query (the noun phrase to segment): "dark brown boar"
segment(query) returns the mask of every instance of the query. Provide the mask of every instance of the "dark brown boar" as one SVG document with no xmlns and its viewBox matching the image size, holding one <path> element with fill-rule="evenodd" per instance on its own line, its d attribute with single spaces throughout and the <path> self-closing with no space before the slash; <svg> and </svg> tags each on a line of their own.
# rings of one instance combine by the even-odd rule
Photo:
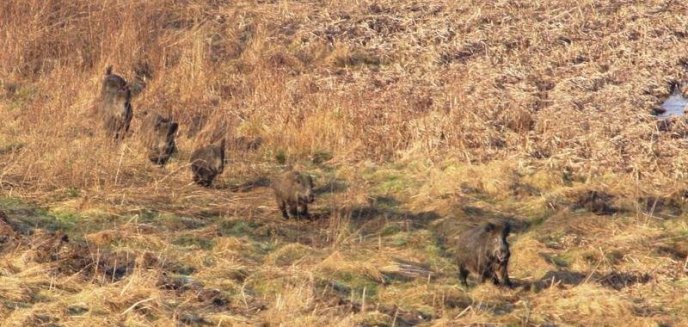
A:
<svg viewBox="0 0 688 327">
<path fill-rule="evenodd" d="M 512 285 L 508 275 L 508 263 L 510 256 L 510 251 L 507 239 L 510 232 L 510 223 L 497 224 L 489 222 L 465 231 L 458 240 L 457 245 L 456 257 L 459 270 L 459 277 L 461 282 L 464 286 L 468 286 L 467 279 L 470 272 L 478 276 L 480 283 L 484 282 L 488 277 L 497 286 L 500 282 L 511 288 Z"/>
<path fill-rule="evenodd" d="M 166 118 L 158 114 L 152 114 L 146 120 L 142 128 L 144 137 L 144 142 L 148 152 L 148 157 L 151 162 L 158 165 L 164 165 L 177 150 L 176 145 L 175 138 L 178 127 L 178 123 L 170 118 Z"/>
<path fill-rule="evenodd" d="M 193 181 L 197 184 L 208 188 L 212 183 L 216 176 L 223 172 L 225 159 L 225 139 L 222 139 L 220 144 L 212 144 L 196 149 L 192 154 L 190 159 L 193 176 Z"/>
<path fill-rule="evenodd" d="M 108 136 L 117 140 L 123 139 L 129 128 L 133 113 L 131 102 L 131 92 L 125 79 L 118 75 L 112 73 L 112 65 L 106 69 L 106 73 L 102 85 L 97 107 L 98 113 L 102 119 L 105 131 Z"/>
<path fill-rule="evenodd" d="M 290 216 L 295 218 L 301 216 L 311 218 L 308 209 L 308 204 L 313 203 L 315 199 L 313 188 L 313 181 L 311 176 L 295 171 L 288 171 L 283 173 L 273 180 L 271 185 L 274 191 L 278 206 L 284 219 L 289 219 Z"/>
</svg>

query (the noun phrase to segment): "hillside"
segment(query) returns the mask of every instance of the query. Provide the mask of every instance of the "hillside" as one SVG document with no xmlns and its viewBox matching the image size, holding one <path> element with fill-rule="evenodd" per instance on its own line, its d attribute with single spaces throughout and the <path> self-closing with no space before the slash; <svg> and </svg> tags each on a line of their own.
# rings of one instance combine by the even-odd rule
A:
<svg viewBox="0 0 688 327">
<path fill-rule="evenodd" d="M 680 326 L 688 323 L 687 123 L 681 116 L 660 124 L 650 112 L 668 96 L 670 81 L 688 81 L 688 5 L 678 1 L 497 1 L 358 1 L 76 0 L 11 0 L 0 3 L 0 292 L 0 326 L 459 326 L 463 325 L 580 326 Z M 510 275 L 516 286 L 510 290 L 487 284 L 460 286 L 449 242 L 460 229 L 488 220 L 512 223 Z M 107 139 L 93 110 L 108 65 L 132 84 L 134 116 L 130 133 L 121 144 Z M 282 220 L 268 181 L 290 164 L 314 176 L 317 198 L 311 209 L 315 220 Z M 263 140 L 258 149 L 230 146 L 226 169 L 209 189 L 192 184 L 189 159 L 194 149 L 222 136 L 235 145 L 238 138 Z M 164 167 L 154 166 L 146 156 L 141 122 L 154 111 L 179 121 L 178 151 Z"/>
</svg>

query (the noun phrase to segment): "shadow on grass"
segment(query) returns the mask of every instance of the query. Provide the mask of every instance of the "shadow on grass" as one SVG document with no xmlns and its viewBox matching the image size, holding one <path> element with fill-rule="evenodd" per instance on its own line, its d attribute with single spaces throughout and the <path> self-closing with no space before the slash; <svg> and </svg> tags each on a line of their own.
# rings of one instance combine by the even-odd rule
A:
<svg viewBox="0 0 688 327">
<path fill-rule="evenodd" d="M 351 221 L 355 226 L 360 226 L 369 222 L 374 219 L 381 218 L 387 221 L 403 221 L 409 223 L 408 227 L 417 228 L 427 228 L 430 223 L 440 217 L 436 212 L 432 211 L 412 212 L 398 209 L 400 204 L 397 200 L 391 197 L 377 197 L 372 200 L 370 205 L 351 208 L 348 213 Z"/>
<path fill-rule="evenodd" d="M 613 205 L 616 196 L 602 191 L 588 190 L 579 195 L 577 201 L 570 206 L 573 211 L 582 209 L 593 213 L 597 215 L 613 215 L 613 214 L 625 211 Z"/>
<path fill-rule="evenodd" d="M 241 219 L 229 220 L 222 222 L 219 226 L 218 232 L 220 236 L 229 236 L 241 238 L 247 238 L 255 242 L 268 244 L 281 243 L 298 243 L 317 248 L 328 245 L 331 241 L 327 234 L 327 230 L 322 228 L 313 221 L 305 219 L 295 219 L 285 220 L 279 217 L 279 220 L 265 220 L 261 219 L 253 220 L 245 220 Z"/>
<path fill-rule="evenodd" d="M 348 184 L 343 181 L 339 180 L 331 180 L 327 184 L 314 188 L 314 192 L 317 196 L 330 193 L 340 193 L 344 192 L 348 190 Z"/>
<path fill-rule="evenodd" d="M 537 292 L 541 290 L 556 286 L 561 288 L 566 287 L 573 287 L 587 283 L 597 283 L 602 286 L 616 290 L 620 290 L 638 284 L 645 284 L 653 279 L 648 273 L 630 272 L 622 272 L 614 271 L 606 273 L 584 273 L 563 269 L 553 271 L 549 271 L 538 280 L 534 282 L 530 282 L 512 279 L 515 287 L 522 287 Z"/>
<path fill-rule="evenodd" d="M 43 229 L 52 232 L 60 230 L 63 231 L 73 230 L 76 226 L 76 216 L 72 215 L 62 215 L 60 216 L 49 213 L 47 210 L 36 207 L 13 198 L 0 198 L 0 211 L 6 218 L 7 223 L 11 225 L 15 232 L 24 235 L 32 235 L 36 229 Z"/>
<path fill-rule="evenodd" d="M 259 177 L 241 184 L 227 187 L 231 192 L 240 192 L 244 193 L 249 192 L 257 188 L 262 187 L 270 187 L 271 183 L 270 179 L 266 177 Z"/>
<path fill-rule="evenodd" d="M 227 186 L 227 190 L 228 189 L 233 192 L 239 192 L 243 193 L 250 192 L 258 188 L 263 187 L 271 187 L 271 181 L 269 178 L 262 176 L 238 185 Z M 331 180 L 326 184 L 317 187 L 313 190 L 316 196 L 322 195 L 330 193 L 339 193 L 344 192 L 348 189 L 348 185 L 344 181 L 338 180 Z"/>
<path fill-rule="evenodd" d="M 683 207 L 684 200 L 677 196 L 675 197 L 649 197 L 639 198 L 637 201 L 640 206 L 641 212 L 648 215 L 664 219 L 670 219 L 680 217 L 685 211 Z"/>
</svg>

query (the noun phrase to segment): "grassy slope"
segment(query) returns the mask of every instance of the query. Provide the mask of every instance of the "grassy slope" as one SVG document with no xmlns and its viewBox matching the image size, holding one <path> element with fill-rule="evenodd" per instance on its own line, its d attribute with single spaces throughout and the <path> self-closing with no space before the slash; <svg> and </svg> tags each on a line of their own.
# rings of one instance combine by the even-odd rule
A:
<svg viewBox="0 0 688 327">
<path fill-rule="evenodd" d="M 0 114 L 0 184 L 4 193 L 0 206 L 14 224 L 36 232 L 0 247 L 0 315 L 7 326 L 54 324 L 69 326 L 99 325 L 168 326 L 180 321 L 187 324 L 298 326 L 412 325 L 451 326 L 475 323 L 518 325 L 682 325 L 688 315 L 684 261 L 688 253 L 688 227 L 684 214 L 685 126 L 677 120 L 668 132 L 660 132 L 648 112 L 667 92 L 666 81 L 685 77 L 686 8 L 683 4 L 548 1 L 491 4 L 437 1 L 235 2 L 154 0 L 141 3 L 129 1 L 7 1 L 0 5 L 0 36 Z M 451 237 L 463 224 L 488 218 L 511 219 L 518 227 L 512 241 L 511 275 L 519 286 L 511 291 L 483 284 L 467 290 L 457 286 L 456 269 L 439 234 Z M 106 64 L 130 79 L 141 62 L 151 66 L 154 75 L 135 101 L 134 133 L 123 145 L 112 145 L 103 140 L 90 112 Z M 266 144 L 256 152 L 230 151 L 230 165 L 212 190 L 189 185 L 188 156 L 219 125 L 229 125 L 228 135 L 263 136 Z M 315 175 L 320 195 L 313 211 L 320 218 L 313 222 L 282 221 L 263 180 L 281 169 L 276 156 Z M 177 157 L 165 168 L 152 167 L 144 157 L 137 130 L 144 109 L 171 114 L 182 124 Z M 42 230 L 65 230 L 75 244 L 90 244 L 89 265 L 81 271 L 63 271 L 69 259 L 40 260 L 40 243 L 50 238 Z M 117 253 L 136 261 L 121 279 L 90 269 L 100 265 L 100 253 Z M 606 204 L 618 212 L 600 216 L 576 205 L 590 190 L 614 195 Z M 212 122 L 199 137 L 184 137 L 194 114 L 210 115 Z"/>
</svg>

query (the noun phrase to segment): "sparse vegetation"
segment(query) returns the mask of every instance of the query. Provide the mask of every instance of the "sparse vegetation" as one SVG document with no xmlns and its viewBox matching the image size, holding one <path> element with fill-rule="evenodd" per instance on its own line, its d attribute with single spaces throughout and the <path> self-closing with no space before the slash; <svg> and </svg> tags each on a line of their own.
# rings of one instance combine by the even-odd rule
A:
<svg viewBox="0 0 688 327">
<path fill-rule="evenodd" d="M 688 324 L 688 221 L 686 214 L 688 151 L 686 120 L 680 117 L 659 123 L 651 113 L 669 94 L 669 81 L 688 79 L 686 3 L 679 1 L 508 1 L 504 2 L 381 0 L 304 1 L 120 0 L 11 0 L 0 2 L 0 213 L 0 321 L 2 326 L 443 326 L 472 325 L 682 326 Z M 463 229 L 488 220 L 511 222 L 509 274 L 515 288 L 498 288 L 488 283 L 462 288 L 449 243 Z M 128 135 L 119 143 L 108 138 L 96 113 L 104 69 L 110 65 L 130 83 L 133 117 Z M 310 208 L 314 220 L 282 220 L 267 182 L 290 164 L 315 177 L 317 200 Z M 163 167 L 151 163 L 142 133 L 143 113 L 152 111 L 179 123 L 174 153 Z M 226 164 L 209 189 L 193 184 L 190 163 L 193 150 L 227 139 Z"/>
</svg>

